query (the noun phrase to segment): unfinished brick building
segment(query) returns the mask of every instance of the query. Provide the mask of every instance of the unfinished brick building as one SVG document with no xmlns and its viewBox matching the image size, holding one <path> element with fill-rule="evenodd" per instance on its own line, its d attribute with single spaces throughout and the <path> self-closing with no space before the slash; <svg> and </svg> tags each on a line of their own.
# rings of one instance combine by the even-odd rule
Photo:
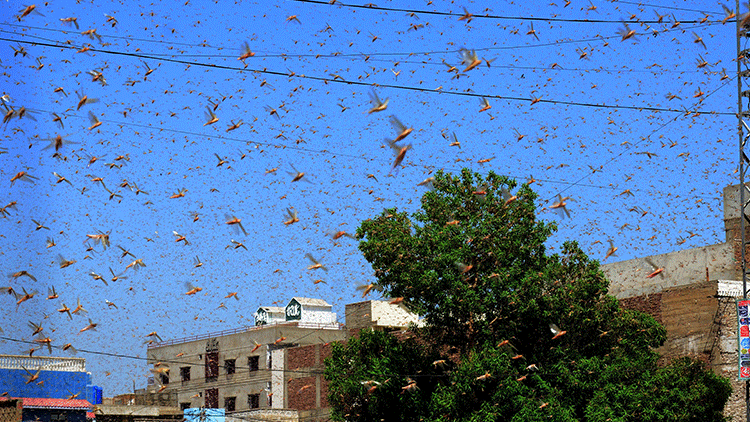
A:
<svg viewBox="0 0 750 422">
<path fill-rule="evenodd" d="M 739 185 L 726 187 L 723 194 L 726 241 L 722 243 L 603 265 L 602 269 L 611 283 L 609 293 L 620 299 L 621 305 L 649 313 L 666 327 L 668 339 L 659 350 L 665 361 L 680 356 L 689 356 L 703 360 L 717 373 L 730 379 L 733 387 L 733 394 L 725 410 L 725 415 L 735 420 L 744 420 L 745 411 L 744 392 L 744 383 L 738 380 L 737 318 L 735 308 L 735 299 L 742 296 L 739 219 Z M 660 269 L 659 273 L 651 277 L 646 277 Z"/>
</svg>

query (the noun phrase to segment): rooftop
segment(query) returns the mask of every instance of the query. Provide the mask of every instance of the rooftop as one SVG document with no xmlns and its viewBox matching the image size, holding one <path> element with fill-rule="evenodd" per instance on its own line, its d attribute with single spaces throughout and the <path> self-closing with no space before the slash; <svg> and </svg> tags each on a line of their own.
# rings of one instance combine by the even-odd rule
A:
<svg viewBox="0 0 750 422">
<path fill-rule="evenodd" d="M 262 309 L 270 313 L 282 313 L 282 315 L 285 311 L 285 307 L 269 306 L 260 306 L 259 309 Z"/>
<path fill-rule="evenodd" d="M 331 305 L 324 300 L 320 299 L 309 298 L 301 297 L 293 297 L 292 299 L 296 300 L 300 305 L 314 306 L 319 307 L 330 307 L 333 305 Z"/>
<path fill-rule="evenodd" d="M 18 399 L 22 400 L 23 406 L 25 408 L 40 408 L 47 409 L 51 408 L 58 409 L 79 409 L 86 410 L 94 407 L 87 400 L 79 399 L 64 399 L 42 398 L 23 398 L 15 397 L 12 399 Z M 5 398 L 0 398 L 0 400 L 8 400 Z"/>
<path fill-rule="evenodd" d="M 292 322 L 284 322 L 272 323 L 264 325 L 254 326 L 247 326 L 221 331 L 199 334 L 187 337 L 152 343 L 147 344 L 147 349 L 157 348 L 179 344 L 231 335 L 247 332 L 251 332 L 279 326 L 294 327 L 316 329 L 330 329 L 343 330 L 344 328 L 342 324 L 335 325 L 322 323 L 314 323 L 294 321 Z"/>
</svg>

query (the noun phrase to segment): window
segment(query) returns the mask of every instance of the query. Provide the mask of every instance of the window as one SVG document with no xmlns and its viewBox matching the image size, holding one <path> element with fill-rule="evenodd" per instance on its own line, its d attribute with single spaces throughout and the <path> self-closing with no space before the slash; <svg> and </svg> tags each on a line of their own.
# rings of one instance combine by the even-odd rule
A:
<svg viewBox="0 0 750 422">
<path fill-rule="evenodd" d="M 181 367 L 180 369 L 180 373 L 181 381 L 184 382 L 190 381 L 190 367 Z"/>
<path fill-rule="evenodd" d="M 235 366 L 236 360 L 234 359 L 230 359 L 232 360 L 225 360 L 224 364 L 226 373 L 227 375 L 231 375 L 235 373 L 236 364 Z"/>
<path fill-rule="evenodd" d="M 258 371 L 259 369 L 259 356 L 250 356 L 249 358 L 248 356 L 248 361 L 249 371 L 251 372 Z"/>
<path fill-rule="evenodd" d="M 272 385 L 270 381 L 268 382 L 267 383 L 266 389 L 267 395 L 267 403 L 268 407 L 272 407 L 272 396 L 273 398 L 272 389 Z"/>
<path fill-rule="evenodd" d="M 219 361 L 218 351 L 214 352 L 207 352 L 205 359 L 205 376 L 206 382 L 213 381 L 217 380 L 219 369 L 218 363 Z"/>
<path fill-rule="evenodd" d="M 180 409 L 183 410 L 191 408 L 191 403 L 189 402 L 183 402 L 181 403 L 180 404 Z"/>
<path fill-rule="evenodd" d="M 169 376 L 169 372 L 167 369 L 167 371 L 163 373 L 160 376 L 162 386 L 163 385 L 168 385 L 170 381 Z"/>
<path fill-rule="evenodd" d="M 268 369 L 272 369 L 272 355 L 273 354 L 269 353 L 267 355 L 267 367 Z"/>
<path fill-rule="evenodd" d="M 205 390 L 205 407 L 208 408 L 218 408 L 218 389 L 214 388 L 215 389 L 209 389 Z"/>
<path fill-rule="evenodd" d="M 230 412 L 231 412 L 235 411 L 236 403 L 236 397 L 225 397 L 224 400 L 224 405 L 225 411 Z"/>
<path fill-rule="evenodd" d="M 252 409 L 259 408 L 259 403 L 260 395 L 258 394 L 252 394 L 248 395 L 248 407 Z"/>
</svg>

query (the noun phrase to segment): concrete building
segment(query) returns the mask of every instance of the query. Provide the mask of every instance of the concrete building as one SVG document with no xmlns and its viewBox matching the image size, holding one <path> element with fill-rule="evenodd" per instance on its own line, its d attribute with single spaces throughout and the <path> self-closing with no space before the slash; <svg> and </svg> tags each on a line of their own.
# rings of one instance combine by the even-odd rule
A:
<svg viewBox="0 0 750 422">
<path fill-rule="evenodd" d="M 165 362 L 169 363 L 169 372 L 159 371 L 155 375 L 155 384 L 149 387 L 156 394 L 175 394 L 180 408 L 187 409 L 203 406 L 209 408 L 225 408 L 227 422 L 245 422 L 249 420 L 282 421 L 323 421 L 328 419 L 329 413 L 327 400 L 328 388 L 324 375 L 324 361 L 331 353 L 331 343 L 344 340 L 350 335 L 346 328 L 386 330 L 405 329 L 410 323 L 418 323 L 417 316 L 409 313 L 403 306 L 381 301 L 369 301 L 346 305 L 346 321 L 351 327 L 339 323 L 331 305 L 320 299 L 293 297 L 286 307 L 260 307 L 256 313 L 256 326 L 199 335 L 148 345 L 147 355 L 150 363 Z"/>
<path fill-rule="evenodd" d="M 745 419 L 744 382 L 738 381 L 738 369 L 737 316 L 734 299 L 742 297 L 739 219 L 739 185 L 726 187 L 723 191 L 725 242 L 721 243 L 603 265 L 602 269 L 611 283 L 609 293 L 618 298 L 623 306 L 649 313 L 667 329 L 667 342 L 658 350 L 665 361 L 679 356 L 689 356 L 703 360 L 717 373 L 731 379 L 734 392 L 725 410 L 725 415 L 738 421 Z"/>
<path fill-rule="evenodd" d="M 279 309 L 272 307 L 261 307 L 256 314 L 256 326 L 203 334 L 191 337 L 166 341 L 148 346 L 147 355 L 150 363 L 169 362 L 169 369 L 155 374 L 156 387 L 166 393 L 176 392 L 178 406 L 183 409 L 201 407 L 226 409 L 227 413 L 257 409 L 285 409 L 289 407 L 286 385 L 287 351 L 298 346 L 328 343 L 346 339 L 346 332 L 331 310 L 331 305 L 322 300 L 294 297 L 284 309 L 282 321 Z"/>
</svg>

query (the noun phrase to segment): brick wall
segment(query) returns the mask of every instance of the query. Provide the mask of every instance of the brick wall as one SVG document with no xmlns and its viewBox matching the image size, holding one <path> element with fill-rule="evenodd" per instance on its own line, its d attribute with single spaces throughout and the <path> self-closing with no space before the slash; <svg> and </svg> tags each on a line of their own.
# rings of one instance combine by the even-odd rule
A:
<svg viewBox="0 0 750 422">
<path fill-rule="evenodd" d="M 734 253 L 734 267 L 738 274 L 741 274 L 741 264 L 742 260 L 741 255 L 741 250 L 740 243 L 741 245 L 740 219 L 732 219 L 730 220 L 725 220 L 725 227 L 727 242 L 732 242 Z M 750 241 L 750 224 L 746 224 L 745 230 L 746 234 L 746 240 Z M 746 262 L 750 263 L 750 248 L 746 248 Z"/>
<path fill-rule="evenodd" d="M 324 364 L 325 359 L 331 356 L 332 347 L 332 343 L 328 343 L 320 345 L 320 357 L 319 362 L 321 365 L 325 365 Z"/>
<path fill-rule="evenodd" d="M 368 301 L 345 305 L 345 311 L 346 319 L 345 323 L 347 328 L 352 331 L 357 332 L 364 328 L 372 326 L 372 320 L 370 302 Z"/>
<path fill-rule="evenodd" d="M 331 356 L 332 347 L 330 343 L 293 347 L 286 350 L 287 385 L 287 408 L 301 410 L 324 409 L 329 406 L 327 401 L 328 389 L 328 383 L 322 373 L 325 367 L 324 363 L 325 359 Z"/>
<path fill-rule="evenodd" d="M 637 310 L 648 313 L 664 326 L 667 332 L 667 340 L 663 346 L 657 350 L 667 360 L 681 356 L 691 356 L 708 362 L 716 345 L 716 329 L 714 320 L 717 318 L 718 302 L 715 296 L 716 292 L 716 282 L 701 282 L 663 291 L 658 293 L 622 299 L 620 303 L 624 308 Z"/>
<path fill-rule="evenodd" d="M 287 387 L 288 407 L 292 409 L 301 410 L 308 410 L 317 408 L 317 376 L 310 376 L 308 377 L 302 377 L 288 380 Z"/>
<path fill-rule="evenodd" d="M 634 297 L 621 299 L 619 302 L 622 307 L 628 309 L 636 310 L 647 313 L 654 317 L 659 323 L 662 323 L 662 308 L 661 310 L 662 302 L 662 293 L 655 293 L 653 294 Z"/>
<path fill-rule="evenodd" d="M 329 402 L 327 401 L 329 388 L 329 382 L 324 376 L 320 376 L 320 408 L 329 408 Z"/>
<path fill-rule="evenodd" d="M 718 341 L 717 353 L 713 356 L 712 367 L 716 372 L 730 380 L 732 386 L 733 392 L 724 410 L 724 415 L 730 418 L 729 421 L 744 421 L 745 411 L 744 389 L 745 383 L 737 379 L 738 373 L 737 316 L 735 302 L 735 298 L 721 298 L 719 301 L 719 323 L 717 335 Z"/>
<path fill-rule="evenodd" d="M 668 358 L 683 356 L 689 356 L 709 362 L 715 344 L 713 340 L 715 333 L 714 321 L 717 316 L 718 302 L 715 296 L 716 292 L 716 282 L 703 282 L 664 292 L 662 296 L 662 321 L 667 331 L 668 340 L 658 351 Z"/>
<path fill-rule="evenodd" d="M 0 422 L 22 422 L 22 407 L 21 400 L 15 399 L 8 399 L 0 401 Z"/>
<path fill-rule="evenodd" d="M 319 345 L 313 344 L 314 345 L 300 346 L 288 349 L 287 350 L 287 367 L 289 370 L 293 370 L 301 368 L 310 368 L 316 366 L 321 361 L 317 359 Z"/>
</svg>

